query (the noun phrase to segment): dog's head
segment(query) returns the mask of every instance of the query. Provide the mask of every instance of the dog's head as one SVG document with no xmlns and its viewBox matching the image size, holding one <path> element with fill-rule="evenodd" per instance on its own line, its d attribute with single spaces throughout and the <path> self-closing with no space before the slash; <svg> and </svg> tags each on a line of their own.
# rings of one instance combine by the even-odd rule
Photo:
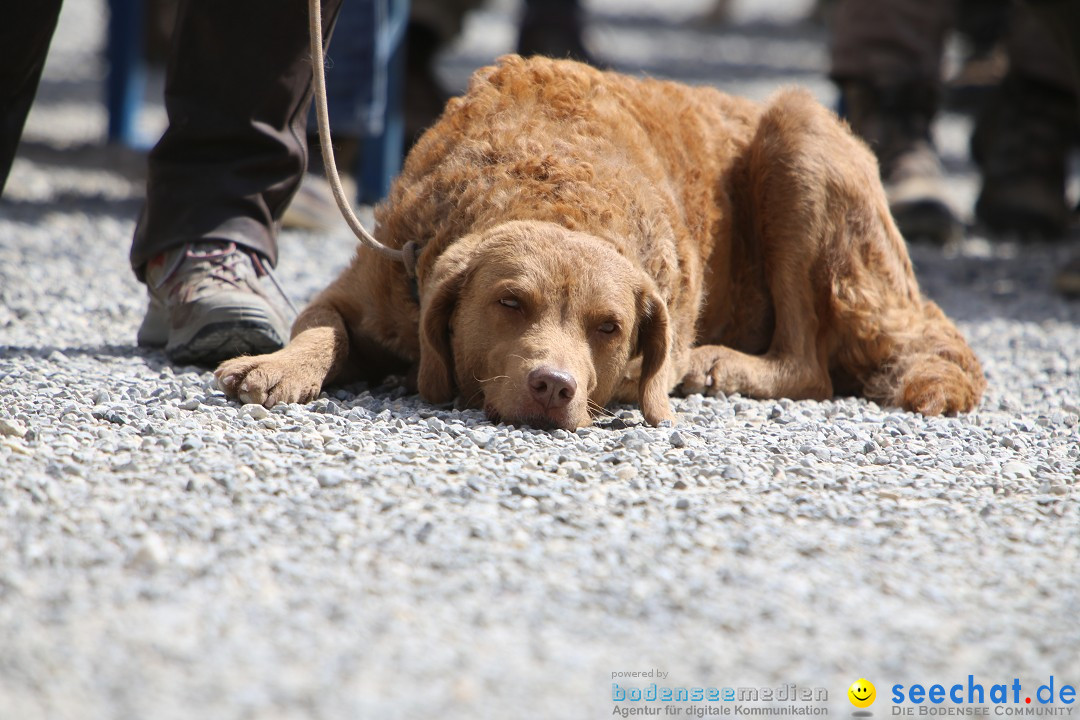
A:
<svg viewBox="0 0 1080 720">
<path fill-rule="evenodd" d="M 421 355 L 418 378 L 419 391 L 430 402 L 446 402 L 458 395 L 465 406 L 482 407 L 493 420 L 572 430 L 590 423 L 593 415 L 611 400 L 632 359 L 641 358 L 638 396 L 645 419 L 652 424 L 671 418 L 667 394 L 667 365 L 670 340 L 667 308 L 650 278 L 603 240 L 549 223 L 509 221 L 487 232 L 461 238 L 439 257 L 422 287 L 420 331 Z"/>
</svg>

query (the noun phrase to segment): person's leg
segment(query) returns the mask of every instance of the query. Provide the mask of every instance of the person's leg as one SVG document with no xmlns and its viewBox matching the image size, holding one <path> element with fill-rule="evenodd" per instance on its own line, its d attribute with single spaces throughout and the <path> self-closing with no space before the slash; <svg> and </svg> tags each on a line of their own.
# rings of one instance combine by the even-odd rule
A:
<svg viewBox="0 0 1080 720">
<path fill-rule="evenodd" d="M 1068 154 L 1077 137 L 1080 118 L 1077 109 L 1077 87 L 1071 60 L 1074 39 L 1064 32 L 1080 13 L 1070 3 L 1045 3 L 1041 5 L 1016 5 L 1006 43 L 1011 66 L 980 116 L 972 140 L 972 153 L 982 172 L 983 184 L 976 206 L 976 218 L 984 228 L 995 235 L 1055 239 L 1064 236 L 1072 212 L 1065 198 Z M 1039 16 L 1038 8 L 1047 10 L 1050 18 Z"/>
<path fill-rule="evenodd" d="M 327 54 L 325 78 L 332 146 L 338 171 L 346 196 L 355 201 L 357 197 L 356 177 L 359 169 L 361 142 L 365 138 L 382 132 L 387 100 L 387 69 L 378 65 L 376 44 L 381 25 L 387 23 L 391 5 L 388 0 L 350 0 L 342 5 L 335 27 L 335 41 L 331 52 Z M 308 168 L 302 184 L 282 215 L 282 227 L 322 231 L 329 231 L 340 226 L 342 222 L 331 188 L 326 179 L 314 108 L 311 109 L 307 122 L 308 144 Z"/>
<path fill-rule="evenodd" d="M 1077 112 L 1073 119 L 1074 132 L 1080 129 L 1080 6 L 1073 0 L 1042 0 L 1031 3 L 1037 17 L 1041 19 L 1067 60 L 1068 75 L 1072 78 L 1073 99 Z M 1080 254 L 1076 254 L 1058 272 L 1055 278 L 1055 289 L 1062 294 L 1075 300 L 1080 300 Z M 1079 206 L 1074 212 L 1080 212 Z"/>
<path fill-rule="evenodd" d="M 938 105 L 941 60 L 945 35 L 952 23 L 952 2 L 940 0 L 841 0 L 834 10 L 831 76 L 841 88 L 844 111 L 855 132 L 868 142 L 877 155 L 892 212 L 906 238 L 924 237 L 941 242 L 959 234 L 961 228 L 947 201 L 941 166 L 931 141 L 930 127 Z"/>
<path fill-rule="evenodd" d="M 833 18 L 830 74 L 835 80 L 858 79 L 891 86 L 910 84 L 937 86 L 939 80 L 944 40 L 953 20 L 952 2 L 939 0 L 839 0 Z"/>
<path fill-rule="evenodd" d="M 462 29 L 464 18 L 468 12 L 482 5 L 485 0 L 412 0 L 410 7 L 410 23 L 429 30 L 432 43 L 436 48 L 441 47 L 458 36 Z"/>
<path fill-rule="evenodd" d="M 435 60 L 438 53 L 461 32 L 465 14 L 482 4 L 484 0 L 413 0 L 410 5 L 410 14 L 406 40 L 404 111 L 406 152 L 420 136 L 440 115 L 450 95 L 442 85 L 435 72 Z"/>
<path fill-rule="evenodd" d="M 209 238 L 232 242 L 255 251 L 275 265 L 277 256 L 273 226 L 298 184 L 306 162 L 305 126 L 311 97 L 311 73 L 306 2 L 296 0 L 267 3 L 256 0 L 235 0 L 215 4 L 186 0 L 181 4 L 166 77 L 165 102 L 170 122 L 167 131 L 150 154 L 147 197 L 131 250 L 131 265 L 139 277 L 152 257 L 191 241 Z M 324 25 L 327 37 L 342 0 L 323 0 Z"/>
<path fill-rule="evenodd" d="M 170 125 L 150 155 L 146 201 L 135 232 L 129 259 L 137 276 L 146 281 L 151 298 L 150 309 L 139 334 L 140 345 L 163 345 L 174 361 L 210 364 L 243 352 L 268 352 L 284 344 L 292 317 L 285 297 L 268 270 L 277 260 L 275 231 L 278 218 L 298 186 L 306 161 L 305 125 L 311 97 L 311 72 L 306 1 L 266 2 L 239 0 L 215 4 L 185 0 L 181 4 L 167 72 L 165 101 Z M 340 5 L 340 0 L 323 0 L 324 29 L 328 38 Z"/>
<path fill-rule="evenodd" d="M 525 6 L 519 26 L 517 52 L 523 56 L 540 55 L 557 58 L 568 58 L 595 65 L 595 61 L 586 48 L 583 39 L 583 13 L 579 0 L 525 0 Z"/>
<path fill-rule="evenodd" d="M 12 4 L 0 26 L 0 195 L 3 191 L 29 110 L 34 98 L 61 7 L 61 0 L 35 0 L 31 2 L 17 2 Z"/>
</svg>

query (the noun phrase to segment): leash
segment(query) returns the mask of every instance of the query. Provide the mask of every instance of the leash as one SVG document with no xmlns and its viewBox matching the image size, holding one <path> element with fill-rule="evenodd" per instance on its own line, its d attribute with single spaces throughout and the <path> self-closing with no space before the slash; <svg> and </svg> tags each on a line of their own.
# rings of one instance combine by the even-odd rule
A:
<svg viewBox="0 0 1080 720">
<path fill-rule="evenodd" d="M 400 249 L 391 248 L 381 243 L 366 230 L 353 211 L 341 183 L 332 148 L 326 95 L 321 4 L 321 0 L 309 0 L 309 25 L 315 100 L 318 132 L 326 176 L 338 208 L 352 231 L 361 243 L 385 257 L 402 263 L 408 276 L 415 280 L 417 259 L 421 248 L 415 241 L 409 241 Z"/>
</svg>

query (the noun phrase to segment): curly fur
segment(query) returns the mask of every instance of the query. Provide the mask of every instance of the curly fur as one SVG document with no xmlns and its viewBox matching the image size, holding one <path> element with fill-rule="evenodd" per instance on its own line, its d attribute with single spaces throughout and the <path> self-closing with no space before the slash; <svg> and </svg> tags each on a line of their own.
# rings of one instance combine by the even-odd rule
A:
<svg viewBox="0 0 1080 720">
<path fill-rule="evenodd" d="M 826 398 L 837 392 L 862 393 L 882 403 L 928 414 L 971 410 L 985 387 L 979 362 L 952 323 L 920 293 L 903 240 L 889 213 L 873 156 L 834 115 L 800 90 L 784 90 L 763 105 L 708 89 L 618 75 L 568 61 L 509 56 L 475 74 L 466 95 L 451 101 L 439 121 L 417 142 L 387 201 L 377 209 L 376 236 L 391 247 L 414 240 L 424 247 L 418 262 L 419 304 L 402 268 L 361 247 L 351 266 L 298 318 L 289 347 L 277 354 L 226 362 L 217 373 L 226 392 L 255 402 L 310 399 L 311 389 L 358 374 L 372 376 L 411 367 L 422 395 L 439 403 L 455 396 L 505 419 L 576 428 L 609 400 L 639 401 L 651 423 L 670 417 L 668 392 L 742 393 L 754 397 Z M 553 369 L 580 388 L 564 407 L 546 406 L 530 378 Z"/>
</svg>

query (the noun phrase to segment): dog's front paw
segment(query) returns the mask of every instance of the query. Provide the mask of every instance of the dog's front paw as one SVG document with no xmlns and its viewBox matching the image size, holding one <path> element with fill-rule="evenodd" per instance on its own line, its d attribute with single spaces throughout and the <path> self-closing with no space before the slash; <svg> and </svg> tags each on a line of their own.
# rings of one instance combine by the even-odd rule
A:
<svg viewBox="0 0 1080 720">
<path fill-rule="evenodd" d="M 297 362 L 279 352 L 265 355 L 240 357 L 222 363 L 214 373 L 219 387 L 230 397 L 245 403 L 260 404 L 270 409 L 279 403 L 306 403 L 317 398 L 321 390 L 322 378 L 312 371 L 311 367 Z"/>
<path fill-rule="evenodd" d="M 722 347 L 707 346 L 695 348 L 692 352 L 687 370 L 677 388 L 679 394 L 688 395 L 699 393 L 708 396 L 715 396 L 721 393 L 729 394 L 743 391 L 747 383 L 744 371 L 736 354 Z"/>
</svg>

